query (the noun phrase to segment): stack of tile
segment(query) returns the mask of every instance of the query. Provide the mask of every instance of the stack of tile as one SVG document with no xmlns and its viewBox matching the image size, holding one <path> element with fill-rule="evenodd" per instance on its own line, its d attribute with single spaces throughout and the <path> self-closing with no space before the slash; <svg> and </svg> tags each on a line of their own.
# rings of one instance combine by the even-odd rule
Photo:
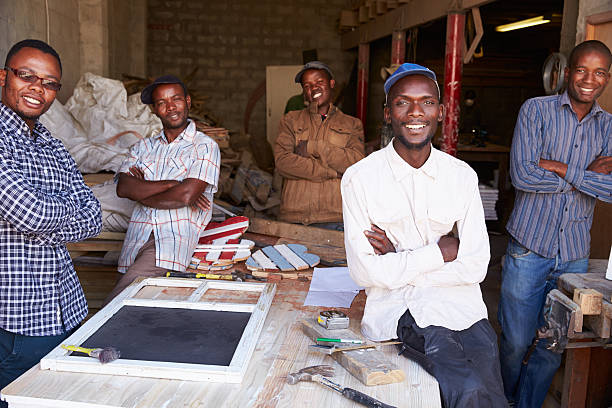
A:
<svg viewBox="0 0 612 408">
<path fill-rule="evenodd" d="M 493 221 L 498 219 L 497 213 L 495 208 L 497 200 L 498 200 L 499 192 L 497 189 L 485 184 L 479 184 L 479 190 L 484 210 L 485 220 L 489 220 Z"/>
</svg>

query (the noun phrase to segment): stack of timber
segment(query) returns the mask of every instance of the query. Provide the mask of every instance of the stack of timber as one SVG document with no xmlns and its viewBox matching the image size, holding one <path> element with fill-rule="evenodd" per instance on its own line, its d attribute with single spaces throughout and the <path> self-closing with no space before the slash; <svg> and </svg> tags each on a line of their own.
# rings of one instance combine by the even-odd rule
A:
<svg viewBox="0 0 612 408">
<path fill-rule="evenodd" d="M 383 15 L 392 10 L 406 3 L 408 3 L 412 0 L 362 0 L 360 1 L 353 1 L 349 9 L 341 10 L 339 18 L 339 32 L 345 32 L 350 31 L 374 19 L 378 16 Z"/>
</svg>

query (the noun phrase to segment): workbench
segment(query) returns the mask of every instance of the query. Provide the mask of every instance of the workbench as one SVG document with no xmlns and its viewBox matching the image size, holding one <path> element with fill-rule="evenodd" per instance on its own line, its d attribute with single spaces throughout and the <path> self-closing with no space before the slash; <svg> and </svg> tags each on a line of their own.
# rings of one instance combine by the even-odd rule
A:
<svg viewBox="0 0 612 408">
<path fill-rule="evenodd" d="M 341 395 L 319 384 L 302 382 L 295 385 L 288 385 L 285 380 L 288 373 L 316 364 L 329 364 L 335 367 L 335 375 L 332 379 L 343 386 L 354 388 L 386 403 L 400 407 L 441 407 L 437 381 L 415 363 L 397 354 L 396 346 L 385 346 L 380 348 L 390 360 L 404 370 L 407 379 L 402 383 L 366 387 L 328 356 L 308 349 L 311 342 L 301 329 L 300 321 L 317 315 L 322 308 L 302 306 L 311 282 L 295 280 L 282 280 L 277 285 L 276 294 L 242 383 L 236 384 L 173 380 L 97 374 L 87 374 L 42 370 L 37 365 L 1 391 L 10 408 L 37 407 L 87 408 L 134 407 L 267 407 L 361 407 Z M 359 334 L 359 325 L 365 302 L 365 295 L 362 290 L 353 303 L 351 309 L 342 309 L 351 319 L 351 329 Z M 168 289 L 158 288 L 147 293 L 150 298 L 176 299 L 186 295 L 178 288 Z"/>
<path fill-rule="evenodd" d="M 584 348 L 568 348 L 566 352 L 561 401 L 561 407 L 567 408 L 590 407 L 608 407 L 612 402 L 612 349 L 600 347 L 586 347 Z M 558 279 L 558 288 L 571 299 L 575 289 L 594 289 L 603 294 L 603 303 L 610 305 L 612 293 L 612 281 L 605 279 L 605 273 L 608 261 L 607 259 L 589 259 L 589 268 L 586 274 L 563 274 Z M 610 318 L 601 315 L 592 321 L 585 322 L 585 331 L 590 330 L 598 331 L 609 339 Z M 598 337 L 595 333 L 587 334 L 583 340 L 591 342 Z M 602 328 L 607 328 L 607 332 L 602 333 Z"/>
</svg>

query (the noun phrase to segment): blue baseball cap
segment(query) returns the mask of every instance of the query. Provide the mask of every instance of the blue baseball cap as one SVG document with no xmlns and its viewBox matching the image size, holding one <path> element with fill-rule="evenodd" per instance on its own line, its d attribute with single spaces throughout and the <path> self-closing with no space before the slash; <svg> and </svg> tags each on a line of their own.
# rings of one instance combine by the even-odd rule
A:
<svg viewBox="0 0 612 408">
<path fill-rule="evenodd" d="M 384 85 L 385 95 L 389 95 L 388 94 L 391 88 L 398 80 L 406 76 L 411 75 L 421 75 L 425 76 L 429 78 L 435 83 L 438 90 L 438 97 L 440 97 L 440 90 L 437 81 L 435 73 L 431 70 L 423 66 L 417 64 L 411 63 L 403 63 L 398 67 L 392 75 L 387 78 Z"/>
</svg>

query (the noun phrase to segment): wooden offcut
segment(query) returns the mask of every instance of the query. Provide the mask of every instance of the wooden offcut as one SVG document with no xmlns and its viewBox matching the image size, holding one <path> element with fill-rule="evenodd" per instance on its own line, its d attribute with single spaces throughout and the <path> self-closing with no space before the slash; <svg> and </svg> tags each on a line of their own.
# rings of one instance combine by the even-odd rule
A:
<svg viewBox="0 0 612 408">
<path fill-rule="evenodd" d="M 366 385 L 379 385 L 403 382 L 405 379 L 405 373 L 396 365 L 390 362 L 380 350 L 372 349 L 362 349 L 343 352 L 332 353 L 331 357 L 361 382 Z M 330 338 L 360 338 L 353 331 L 346 329 L 328 330 L 318 324 L 314 318 L 307 320 L 302 320 L 302 329 L 306 335 L 314 341 L 317 337 Z"/>
<path fill-rule="evenodd" d="M 337 247 L 344 247 L 344 233 L 341 231 L 330 230 L 302 225 L 288 223 L 280 221 L 270 220 L 254 217 L 250 217 L 250 223 L 248 231 L 253 233 L 276 236 L 280 238 L 291 238 L 303 243 L 311 242 L 315 243 L 331 245 Z"/>
<path fill-rule="evenodd" d="M 579 288 L 574 289 L 573 301 L 580 306 L 583 315 L 599 315 L 602 311 L 602 302 L 603 294 L 593 289 Z"/>
</svg>

